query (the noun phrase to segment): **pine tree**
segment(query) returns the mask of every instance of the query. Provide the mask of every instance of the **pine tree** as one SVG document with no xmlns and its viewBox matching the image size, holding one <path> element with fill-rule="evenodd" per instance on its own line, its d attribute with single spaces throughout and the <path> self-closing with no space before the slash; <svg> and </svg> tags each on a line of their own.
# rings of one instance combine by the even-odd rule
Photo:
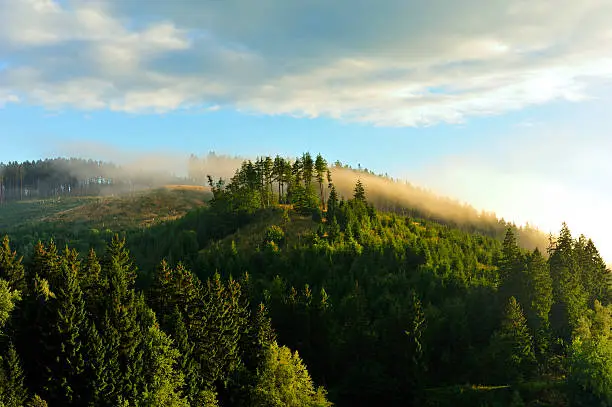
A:
<svg viewBox="0 0 612 407">
<path fill-rule="evenodd" d="M 203 405 L 206 397 L 206 390 L 199 366 L 194 358 L 194 352 L 195 344 L 191 341 L 181 313 L 176 307 L 171 319 L 173 325 L 171 328 L 171 336 L 174 340 L 174 344 L 179 353 L 177 364 L 179 371 L 184 374 L 184 381 L 183 392 L 191 405 Z"/>
<path fill-rule="evenodd" d="M 525 318 L 521 307 L 514 297 L 510 297 L 503 316 L 500 329 L 492 336 L 490 350 L 494 363 L 499 367 L 494 371 L 501 374 L 503 379 L 511 381 L 520 381 L 526 379 L 535 365 L 535 355 L 533 349 L 533 340 L 528 328 L 526 318 Z"/>
<path fill-rule="evenodd" d="M 150 305 L 162 323 L 164 327 L 168 326 L 166 319 L 171 316 L 175 309 L 178 309 L 187 326 L 191 327 L 193 323 L 200 323 L 196 321 L 202 293 L 202 286 L 199 279 L 180 262 L 175 268 L 171 268 L 165 261 L 162 261 L 155 274 L 153 283 L 148 296 Z"/>
<path fill-rule="evenodd" d="M 85 313 L 85 307 L 78 279 L 79 267 L 75 257 L 77 253 L 67 250 L 65 254 L 65 259 L 58 280 L 58 285 L 56 289 L 56 299 L 53 304 L 53 326 L 49 336 L 46 341 L 48 351 L 52 352 L 54 363 L 48 364 L 46 373 L 47 383 L 45 387 L 48 393 L 48 399 L 66 405 L 77 405 L 81 404 L 80 397 L 85 389 L 83 346 L 86 328 L 88 323 Z"/>
<path fill-rule="evenodd" d="M 28 295 L 23 300 L 20 311 L 19 323 L 16 327 L 15 338 L 15 345 L 21 357 L 24 369 L 27 374 L 27 387 L 35 393 L 42 393 L 47 382 L 47 376 L 48 366 L 53 365 L 57 349 L 52 333 L 54 329 L 54 322 L 57 315 L 55 305 L 56 297 L 47 280 L 40 278 L 36 275 Z"/>
<path fill-rule="evenodd" d="M 590 310 L 581 317 L 574 332 L 567 360 L 569 369 L 567 379 L 573 404 L 581 406 L 610 405 L 612 401 L 612 308 L 608 306 L 604 307 L 597 299 L 594 304 L 594 309 Z"/>
<path fill-rule="evenodd" d="M 528 292 L 528 305 L 526 313 L 528 323 L 535 335 L 535 349 L 538 360 L 545 364 L 549 359 L 548 350 L 550 343 L 550 328 L 549 315 L 553 304 L 552 283 L 548 264 L 537 248 L 528 258 L 527 264 Z"/>
<path fill-rule="evenodd" d="M 293 353 L 286 347 L 280 347 L 275 342 L 267 348 L 264 364 L 258 375 L 256 384 L 253 389 L 251 398 L 253 407 L 277 406 L 297 407 L 301 406 L 320 407 L 327 407 L 331 406 L 326 397 L 325 389 L 315 387 L 305 365 L 297 352 Z"/>
<path fill-rule="evenodd" d="M 320 195 L 320 200 L 323 208 L 325 207 L 324 186 L 323 188 L 324 182 L 324 177 L 326 173 L 327 169 L 327 163 L 319 153 L 315 160 L 315 166 L 316 178 L 319 185 Z M 331 180 L 328 180 L 328 184 L 329 182 Z"/>
<path fill-rule="evenodd" d="M 264 159 L 262 167 L 263 171 L 264 190 L 262 195 L 265 197 L 265 205 L 266 207 L 271 205 L 273 192 L 272 193 L 273 173 L 274 161 L 268 156 Z"/>
<path fill-rule="evenodd" d="M 105 302 L 102 313 L 106 311 L 111 325 L 105 329 L 116 336 L 117 346 L 117 356 L 120 374 L 120 381 L 117 385 L 117 394 L 127 400 L 134 399 L 137 395 L 133 382 L 140 380 L 139 371 L 142 367 L 141 358 L 137 351 L 142 338 L 142 333 L 137 320 L 137 300 L 133 285 L 134 268 L 130 259 L 129 253 L 125 247 L 125 242 L 116 236 L 109 245 L 101 271 L 102 279 L 105 284 L 103 295 Z"/>
<path fill-rule="evenodd" d="M 87 307 L 91 314 L 95 316 L 98 312 L 98 310 L 101 305 L 102 298 L 100 298 L 100 291 L 105 284 L 100 281 L 101 275 L 101 267 L 97 257 L 96 253 L 93 248 L 89 251 L 87 259 L 82 270 L 82 275 L 80 279 L 82 289 L 86 304 Z"/>
<path fill-rule="evenodd" d="M 304 185 L 306 192 L 310 192 L 310 188 L 312 180 L 314 173 L 314 163 L 311 155 L 308 152 L 303 154 L 301 162 L 302 164 L 302 170 Z"/>
<path fill-rule="evenodd" d="M 118 395 L 117 382 L 119 379 L 119 370 L 117 349 L 118 345 L 118 341 L 108 317 L 102 319 L 102 336 L 99 332 L 94 323 L 90 321 L 87 327 L 84 354 L 87 361 L 85 368 L 85 375 L 87 378 L 87 389 L 83 395 L 83 403 L 88 405 L 103 406 L 111 406 Z"/>
<path fill-rule="evenodd" d="M 241 305 L 240 287 L 237 281 L 230 279 L 225 287 L 218 273 L 207 281 L 203 289 L 203 294 L 199 317 L 201 325 L 192 330 L 194 339 L 198 344 L 195 350 L 196 357 L 202 364 L 202 374 L 206 384 L 210 388 L 219 380 L 223 380 L 239 366 L 240 356 L 238 345 L 241 333 L 246 323 L 247 312 Z"/>
<path fill-rule="evenodd" d="M 527 277 L 525 273 L 525 259 L 519 247 L 513 229 L 508 227 L 502 246 L 501 255 L 499 260 L 500 290 L 504 303 L 509 297 L 513 296 L 523 302 L 527 302 L 526 291 Z"/>
<path fill-rule="evenodd" d="M 38 276 L 39 278 L 48 281 L 53 286 L 60 272 L 61 266 L 61 259 L 56 246 L 53 240 L 51 240 L 46 248 L 40 241 L 34 246 L 34 252 L 32 256 L 31 263 L 27 269 L 27 280 L 33 281 Z"/>
<path fill-rule="evenodd" d="M 600 303 L 609 304 L 612 300 L 612 276 L 605 263 L 591 239 L 587 239 L 582 236 L 576 246 L 580 246 L 576 258 L 577 256 L 578 265 L 581 272 L 581 281 L 584 288 L 588 294 L 588 303 L 591 307 L 597 299 Z"/>
<path fill-rule="evenodd" d="M 537 248 L 533 252 L 529 257 L 527 265 L 527 274 L 529 283 L 530 291 L 529 299 L 531 314 L 528 318 L 533 320 L 532 326 L 537 329 L 543 326 L 548 326 L 549 320 L 549 315 L 552 305 L 553 300 L 552 295 L 552 281 L 549 270 L 548 264 Z"/>
<path fill-rule="evenodd" d="M 20 292 L 11 289 L 8 282 L 6 280 L 0 279 L 0 333 L 2 333 L 4 326 L 9 319 L 12 313 L 15 308 L 16 304 L 21 298 Z"/>
<path fill-rule="evenodd" d="M 111 267 L 112 263 L 116 263 L 116 267 L 121 270 L 124 275 L 127 286 L 132 287 L 136 278 L 137 269 L 126 246 L 125 238 L 121 239 L 120 240 L 119 235 L 115 234 L 112 238 L 110 243 L 107 245 L 106 254 L 102 265 L 107 268 Z"/>
<path fill-rule="evenodd" d="M 354 199 L 357 201 L 365 202 L 366 200 L 365 189 L 362 182 L 361 183 L 361 179 L 358 179 L 355 186 L 354 191 Z"/>
<path fill-rule="evenodd" d="M 173 276 L 172 278 L 173 271 L 172 269 L 165 259 L 163 259 L 155 271 L 152 284 L 148 296 L 149 301 L 148 302 L 151 307 L 162 320 L 165 315 L 169 315 L 172 309 L 171 307 L 173 294 L 172 290 Z"/>
<path fill-rule="evenodd" d="M 10 342 L 6 354 L 1 360 L 2 364 L 0 368 L 2 375 L 0 379 L 0 405 L 7 407 L 20 407 L 24 405 L 28 397 L 24 382 L 24 374 L 16 350 Z"/>
<path fill-rule="evenodd" d="M 278 190 L 278 202 L 279 204 L 283 203 L 284 183 L 286 182 L 285 171 L 285 164 L 284 159 L 277 155 L 274 160 L 273 167 L 272 171 L 274 180 L 277 182 Z"/>
<path fill-rule="evenodd" d="M 327 207 L 326 218 L 327 222 L 331 222 L 334 218 L 335 220 L 337 212 L 339 203 L 338 202 L 338 196 L 334 185 L 330 183 L 330 189 L 331 188 L 328 200 Z"/>
<path fill-rule="evenodd" d="M 17 258 L 17 253 L 11 250 L 9 236 L 5 236 L 0 244 L 0 279 L 6 280 L 12 290 L 17 290 L 23 293 L 26 287 L 25 282 L 25 277 L 24 268 L 21 262 L 22 258 Z"/>
<path fill-rule="evenodd" d="M 567 226 L 564 222 L 558 239 L 549 249 L 550 256 L 549 259 L 550 271 L 553 284 L 553 306 L 551 312 L 551 325 L 555 333 L 564 339 L 569 340 L 572 331 L 581 316 L 587 308 L 588 295 L 584 290 L 580 281 L 581 274 L 578 268 L 578 265 L 574 250 L 574 242 Z"/>
<path fill-rule="evenodd" d="M 260 304 L 257 308 L 255 312 L 251 313 L 250 317 L 250 321 L 245 332 L 241 340 L 242 360 L 246 368 L 254 372 L 263 365 L 268 347 L 276 340 L 276 336 L 272 328 L 270 319 L 264 304 Z"/>
<path fill-rule="evenodd" d="M 142 343 L 143 348 L 142 357 L 143 375 L 139 382 L 144 385 L 137 398 L 133 400 L 146 406 L 190 407 L 187 401 L 180 393 L 184 385 L 183 373 L 175 369 L 180 353 L 172 346 L 172 342 L 168 336 L 160 330 L 155 322 L 154 314 L 150 312 L 153 320 L 145 334 Z"/>
</svg>

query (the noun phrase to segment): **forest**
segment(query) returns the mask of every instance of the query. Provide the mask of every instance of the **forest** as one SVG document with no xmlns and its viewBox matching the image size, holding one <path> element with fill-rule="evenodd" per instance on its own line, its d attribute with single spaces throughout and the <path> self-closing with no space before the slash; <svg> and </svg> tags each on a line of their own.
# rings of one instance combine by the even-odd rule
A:
<svg viewBox="0 0 612 407">
<path fill-rule="evenodd" d="M 29 199 L 40 199 L 67 196 L 81 196 L 128 192 L 157 185 L 164 181 L 169 182 L 178 178 L 163 171 L 128 171 L 124 168 L 111 163 L 75 158 L 56 158 L 34 161 L 0 163 L 0 204 L 10 201 Z"/>
<path fill-rule="evenodd" d="M 6 228 L 0 249 L 0 406 L 612 406 L 612 295 L 610 272 L 592 241 L 584 236 L 573 237 L 566 224 L 544 246 L 524 244 L 524 230 L 502 221 L 452 222 L 401 202 L 393 203 L 370 190 L 365 171 L 348 190 L 336 185 L 334 168 L 323 157 L 306 154 L 294 160 L 271 156 L 243 162 L 230 179 L 200 178 L 196 182 L 206 182 L 213 196 L 179 217 L 145 227 L 75 233 L 71 226 L 38 234 L 32 227 Z"/>
</svg>

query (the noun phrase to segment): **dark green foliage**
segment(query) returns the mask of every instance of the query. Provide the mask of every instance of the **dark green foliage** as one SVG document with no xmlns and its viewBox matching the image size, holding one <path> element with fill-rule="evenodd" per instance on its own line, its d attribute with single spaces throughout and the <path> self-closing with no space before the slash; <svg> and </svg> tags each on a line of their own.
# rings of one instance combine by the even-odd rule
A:
<svg viewBox="0 0 612 407">
<path fill-rule="evenodd" d="M 179 352 L 177 362 L 179 370 L 184 376 L 184 383 L 182 391 L 191 405 L 199 405 L 203 404 L 206 397 L 206 388 L 204 380 L 201 374 L 201 369 L 194 357 L 194 350 L 197 345 L 190 340 L 187 328 L 183 320 L 183 316 L 177 307 L 171 317 L 171 326 L 169 330 L 174 341 L 174 345 Z"/>
<path fill-rule="evenodd" d="M 24 374 L 16 350 L 10 342 L 8 348 L 0 360 L 0 405 L 7 407 L 19 407 L 23 406 L 28 397 L 24 381 Z"/>
<path fill-rule="evenodd" d="M 241 348 L 243 352 L 242 360 L 246 368 L 253 372 L 260 368 L 264 362 L 267 348 L 277 339 L 273 329 L 266 309 L 264 305 L 260 304 L 258 308 L 252 313 L 249 322 L 241 340 L 242 344 Z"/>
<path fill-rule="evenodd" d="M 85 313 L 85 307 L 78 279 L 80 271 L 80 266 L 76 258 L 76 252 L 66 250 L 55 290 L 55 299 L 49 305 L 51 309 L 52 325 L 51 332 L 43 337 L 43 343 L 47 353 L 50 353 L 51 361 L 46 367 L 45 377 L 46 383 L 44 387 L 47 396 L 47 400 L 64 405 L 77 405 L 81 404 L 80 397 L 85 387 L 83 345 L 85 338 L 85 330 L 88 324 Z"/>
<path fill-rule="evenodd" d="M 558 240 L 549 246 L 549 258 L 550 269 L 553 285 L 553 304 L 551 312 L 551 327 L 557 335 L 568 340 L 580 317 L 587 310 L 588 293 L 583 289 L 578 261 L 575 255 L 575 243 L 566 224 L 563 224 Z"/>
<path fill-rule="evenodd" d="M 593 406 L 597 405 L 606 406 L 612 405 L 612 337 L 611 333 L 612 323 L 612 310 L 610 306 L 604 307 L 597 300 L 594 305 L 594 310 L 590 310 L 587 314 L 581 317 L 577 327 L 574 332 L 569 354 L 569 371 L 568 380 L 572 393 L 574 405 L 581 406 Z"/>
<path fill-rule="evenodd" d="M 17 290 L 21 292 L 25 291 L 25 279 L 24 268 L 21 262 L 21 258 L 18 258 L 16 252 L 11 250 L 10 243 L 8 236 L 4 236 L 0 244 L 0 278 L 5 280 L 9 283 L 9 287 L 13 290 Z"/>
<path fill-rule="evenodd" d="M 354 199 L 360 201 L 364 201 L 364 203 L 366 199 L 365 194 L 365 189 L 361 180 L 359 179 L 356 184 L 355 186 L 354 193 Z"/>
<path fill-rule="evenodd" d="M 501 327 L 494 334 L 491 339 L 490 352 L 494 368 L 492 371 L 500 381 L 513 382 L 521 381 L 527 379 L 533 374 L 533 370 L 536 362 L 533 347 L 533 339 L 530 333 L 521 307 L 514 297 L 509 298 L 501 323 Z"/>
<path fill-rule="evenodd" d="M 86 363 L 85 368 L 85 374 L 89 379 L 87 383 L 86 388 L 82 395 L 83 403 L 87 405 L 107 405 L 108 400 L 112 400 L 115 393 L 115 380 L 119 373 L 116 363 L 116 356 L 109 347 L 108 342 L 103 340 L 93 322 L 89 322 L 85 335 L 85 347 L 84 351 Z M 106 328 L 109 323 L 105 323 L 102 327 Z M 110 346 L 115 345 L 111 342 Z"/>
<path fill-rule="evenodd" d="M 329 405 L 323 385 L 338 406 L 519 405 L 567 405 L 566 394 L 571 394 L 573 405 L 596 405 L 609 402 L 609 334 L 610 274 L 592 242 L 584 237 L 573 239 L 566 225 L 545 256 L 539 251 L 525 251 L 521 245 L 524 231 L 501 221 L 483 228 L 468 224 L 459 227 L 420 210 L 408 210 L 386 203 L 392 213 L 378 212 L 369 201 L 380 197 L 366 188 L 369 178 L 365 175 L 353 186 L 338 189 L 348 196 L 341 198 L 322 157 L 305 154 L 295 160 L 265 157 L 245 162 L 228 182 L 208 180 L 214 197 L 209 207 L 198 209 L 177 220 L 126 234 L 131 253 L 123 238 L 110 231 L 101 233 L 88 253 L 67 249 L 59 253 L 54 242 L 36 244 L 37 237 L 29 238 L 24 268 L 6 239 L 0 248 L 0 279 L 5 338 L 0 393 L 5 404 L 23 405 L 29 395 L 39 394 L 52 405 L 121 406 L 214 406 Z M 105 239 L 109 241 L 104 255 L 99 249 Z M 67 237 L 57 236 L 62 248 Z M 563 388 L 566 373 L 569 393 Z M 9 343 L 17 347 L 11 357 Z"/>
</svg>

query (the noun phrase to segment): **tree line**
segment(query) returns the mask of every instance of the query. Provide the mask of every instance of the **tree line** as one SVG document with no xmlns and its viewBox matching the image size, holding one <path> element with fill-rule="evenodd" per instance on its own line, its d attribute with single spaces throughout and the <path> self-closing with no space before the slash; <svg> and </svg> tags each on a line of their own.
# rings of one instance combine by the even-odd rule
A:
<svg viewBox="0 0 612 407">
<path fill-rule="evenodd" d="M 130 192 L 136 189 L 149 188 L 172 179 L 178 179 L 170 174 L 140 171 L 130 172 L 121 167 L 111 163 L 77 158 L 56 158 L 32 161 L 0 163 L 0 204 L 9 201 L 69 196 L 98 195 L 108 193 Z"/>
</svg>

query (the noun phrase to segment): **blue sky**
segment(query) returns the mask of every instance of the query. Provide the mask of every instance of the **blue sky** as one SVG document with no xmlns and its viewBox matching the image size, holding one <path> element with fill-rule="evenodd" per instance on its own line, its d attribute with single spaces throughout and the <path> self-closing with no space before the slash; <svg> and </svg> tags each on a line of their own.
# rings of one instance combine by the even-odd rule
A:
<svg viewBox="0 0 612 407">
<path fill-rule="evenodd" d="M 604 215 L 612 197 L 607 184 L 612 174 L 611 154 L 612 108 L 612 4 L 609 0 L 555 1 L 496 0 L 428 1 L 384 0 L 374 3 L 363 0 L 257 1 L 153 1 L 144 6 L 142 0 L 0 0 L 0 161 L 34 159 L 59 155 L 75 155 L 120 161 L 148 154 L 179 156 L 211 152 L 245 156 L 272 154 L 295 156 L 307 151 L 406 179 L 520 222 L 528 222 L 554 232 L 565 219 L 572 230 L 592 236 L 612 259 L 612 223 Z"/>
</svg>

